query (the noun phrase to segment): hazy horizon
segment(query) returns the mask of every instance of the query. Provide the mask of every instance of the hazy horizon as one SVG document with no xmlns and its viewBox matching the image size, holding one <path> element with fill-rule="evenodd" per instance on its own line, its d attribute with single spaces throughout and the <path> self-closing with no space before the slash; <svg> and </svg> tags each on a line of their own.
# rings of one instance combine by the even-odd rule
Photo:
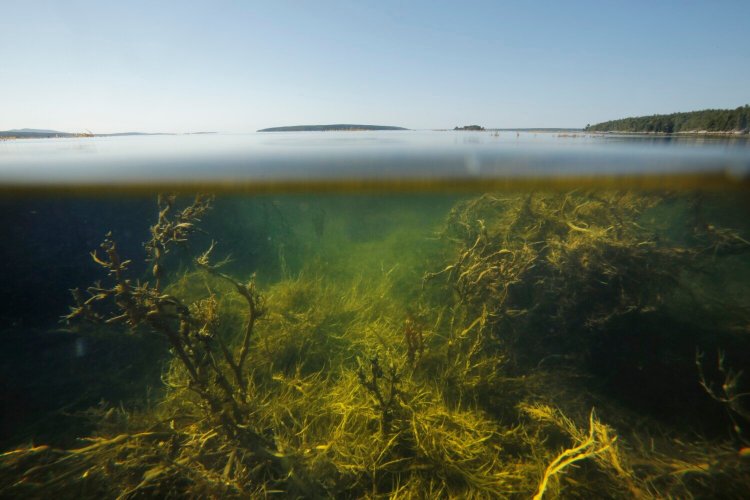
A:
<svg viewBox="0 0 750 500">
<path fill-rule="evenodd" d="M 316 123 L 294 124 L 283 125 L 276 127 L 264 127 L 258 130 L 240 131 L 226 130 L 228 131 L 193 130 L 177 132 L 168 130 L 144 132 L 141 130 L 123 130 L 108 132 L 103 132 L 89 131 L 96 135 L 139 133 L 152 134 L 189 134 L 212 133 L 226 133 L 224 134 L 265 132 L 272 128 L 302 126 L 358 125 L 367 126 L 393 126 L 393 124 L 351 123 L 346 123 L 338 122 L 336 123 Z M 13 128 L 0 130 L 0 132 L 23 132 L 46 133 L 80 133 L 87 132 L 87 130 L 63 130 L 35 127 L 15 127 Z M 519 130 L 583 130 L 583 127 L 501 127 L 481 126 L 486 130 L 512 131 Z M 411 128 L 398 125 L 394 125 L 397 127 L 402 127 L 403 130 L 386 130 L 390 132 L 395 131 L 436 131 L 453 130 L 454 127 Z"/>
<path fill-rule="evenodd" d="M 242 132 L 287 125 L 349 123 L 399 126 L 414 129 L 441 129 L 477 123 L 487 128 L 576 128 L 616 118 L 716 108 L 732 109 L 750 102 L 745 82 L 750 78 L 750 55 L 745 48 L 750 3 L 735 1 L 607 4 L 587 1 L 570 4 L 543 1 L 524 3 L 477 1 L 458 7 L 448 2 L 327 2 L 308 4 L 289 2 L 133 2 L 121 4 L 81 1 L 58 2 L 43 0 L 30 9 L 22 3 L 7 3 L 0 19 L 0 92 L 0 130 L 39 128 L 71 132 Z"/>
</svg>

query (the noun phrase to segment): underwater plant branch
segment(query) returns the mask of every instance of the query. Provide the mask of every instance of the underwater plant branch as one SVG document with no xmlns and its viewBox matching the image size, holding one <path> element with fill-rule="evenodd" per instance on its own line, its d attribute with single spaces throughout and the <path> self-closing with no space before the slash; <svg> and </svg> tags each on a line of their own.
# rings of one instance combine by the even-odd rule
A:
<svg viewBox="0 0 750 500">
<path fill-rule="evenodd" d="M 230 447 L 243 450 L 243 458 L 226 459 L 223 467 L 247 469 L 245 453 L 254 460 L 253 471 L 265 469 L 287 484 L 290 492 L 314 496 L 317 486 L 297 465 L 296 456 L 283 451 L 275 441 L 254 429 L 243 371 L 249 352 L 255 322 L 265 313 L 264 303 L 252 279 L 247 283 L 241 283 L 207 263 L 210 250 L 195 261 L 199 267 L 232 284 L 248 303 L 248 314 L 237 359 L 218 336 L 218 304 L 214 296 L 188 304 L 174 296 L 160 292 L 163 282 L 163 259 L 172 244 L 186 244 L 189 235 L 197 230 L 195 224 L 210 205 L 210 198 L 197 197 L 193 204 L 180 212 L 173 211 L 174 197 L 160 197 L 159 221 L 151 229 L 151 239 L 146 245 L 148 260 L 152 262 L 156 284 L 132 282 L 125 276 L 130 261 L 121 259 L 109 232 L 101 246 L 104 254 L 92 252 L 91 257 L 95 263 L 105 269 L 114 282 L 110 287 L 97 282 L 87 290 L 88 296 L 79 290 L 72 291 L 76 304 L 64 319 L 70 322 L 81 319 L 102 324 L 125 323 L 134 330 L 142 326 L 165 337 L 176 360 L 175 365 L 186 383 L 179 386 L 198 395 L 199 401 L 194 404 L 202 413 L 202 425 L 209 425 Z M 171 477 L 194 474 L 194 471 L 177 472 L 170 458 L 170 473 L 163 473 L 158 468 L 132 490 L 134 496 L 152 486 L 152 480 L 169 482 Z M 202 469 L 201 458 L 184 456 L 189 469 Z M 123 443 L 119 437 L 110 447 L 118 454 Z M 73 476 L 91 469 L 84 467 L 73 471 Z M 62 467 L 62 474 L 67 474 L 69 467 Z"/>
<path fill-rule="evenodd" d="M 425 283 L 434 279 L 444 274 L 448 273 L 448 282 L 452 281 L 455 274 L 461 271 L 466 261 L 472 257 L 475 251 L 480 244 L 486 237 L 486 230 L 481 232 L 476 238 L 473 245 L 462 253 L 456 262 L 447 266 L 441 271 L 430 273 L 426 273 L 423 278 L 423 288 Z M 483 229 L 484 229 L 483 221 L 478 221 Z"/>
<path fill-rule="evenodd" d="M 240 415 L 239 405 L 235 398 L 235 392 L 213 357 L 210 342 L 210 336 L 202 335 L 189 308 L 175 297 L 160 293 L 156 287 L 152 288 L 146 284 L 134 286 L 123 276 L 129 261 L 120 259 L 116 246 L 109 232 L 101 246 L 107 258 L 100 258 L 94 251 L 91 256 L 95 262 L 109 271 L 110 275 L 114 276 L 116 283 L 112 288 L 103 288 L 100 284 L 89 288 L 90 298 L 64 318 L 69 321 L 81 317 L 88 319 L 104 319 L 105 323 L 126 321 L 132 329 L 144 323 L 165 337 L 180 362 L 187 372 L 190 382 L 189 387 L 203 398 L 213 410 L 222 407 L 210 393 L 207 380 L 202 377 L 198 368 L 200 356 L 205 355 L 210 364 L 218 385 L 222 390 L 233 409 L 234 415 Z M 106 317 L 94 312 L 94 305 L 109 298 L 113 299 L 120 313 Z M 194 220 L 193 214 L 204 212 L 208 205 L 202 205 L 200 210 L 196 209 L 195 204 L 187 209 L 189 215 L 180 215 L 179 220 Z M 163 220 L 171 207 L 171 200 L 160 210 L 160 216 Z M 170 230 L 179 236 L 188 230 L 181 226 Z M 194 336 L 201 341 L 202 349 L 197 349 L 193 341 Z M 177 237 L 173 235 L 157 241 L 171 241 Z M 80 292 L 74 292 L 74 297 L 80 305 Z M 161 231 L 153 230 L 153 234 L 166 234 Z"/>
<path fill-rule="evenodd" d="M 269 461 L 285 470 L 289 467 L 281 462 L 287 460 L 284 456 L 274 451 L 271 444 L 262 436 L 245 425 L 240 420 L 243 412 L 235 396 L 235 392 L 213 357 L 210 351 L 206 352 L 218 385 L 222 390 L 231 410 L 227 412 L 222 409 L 222 403 L 212 396 L 205 380 L 199 376 L 196 366 L 190 356 L 185 349 L 185 343 L 182 339 L 188 337 L 190 321 L 189 311 L 184 311 L 179 332 L 157 318 L 152 320 L 151 325 L 170 339 L 178 356 L 188 371 L 191 381 L 190 388 L 198 393 L 206 402 L 214 415 L 218 415 L 223 427 L 230 437 L 238 438 L 242 444 L 262 460 Z M 208 347 L 208 339 L 203 339 L 204 347 Z"/>
<path fill-rule="evenodd" d="M 593 408 L 589 417 L 589 431 L 587 437 L 577 446 L 567 449 L 562 452 L 548 465 L 540 482 L 536 493 L 533 498 L 535 500 L 541 500 L 546 489 L 550 478 L 572 464 L 579 461 L 597 456 L 609 449 L 615 441 L 617 437 L 609 438 L 607 434 L 603 433 L 604 440 L 599 441 L 597 434 L 602 434 L 600 427 L 602 427 L 595 419 Z"/>
<path fill-rule="evenodd" d="M 400 389 L 401 377 L 395 365 L 391 362 L 387 369 L 387 374 L 381 367 L 378 355 L 377 354 L 369 359 L 369 374 L 361 360 L 359 362 L 359 367 L 357 373 L 360 385 L 367 390 L 376 401 L 378 410 L 381 418 L 381 430 L 384 434 L 390 432 L 393 415 L 400 406 L 403 399 L 403 393 Z"/>
<path fill-rule="evenodd" d="M 408 315 L 404 322 L 403 331 L 407 349 L 406 352 L 406 357 L 409 364 L 413 369 L 424 354 L 425 346 L 423 327 L 415 318 L 410 315 Z"/>
<path fill-rule="evenodd" d="M 265 313 L 264 301 L 256 289 L 254 274 L 247 283 L 242 283 L 231 276 L 217 269 L 227 261 L 214 265 L 210 265 L 210 255 L 216 243 L 212 242 L 208 250 L 195 260 L 197 266 L 210 274 L 229 282 L 246 301 L 248 308 L 248 313 L 242 337 L 239 354 L 236 361 L 231 355 L 227 356 L 227 361 L 235 373 L 239 387 L 244 388 L 243 368 L 248 355 L 256 321 Z M 226 354 L 229 354 L 227 349 Z"/>
<path fill-rule="evenodd" d="M 162 260 L 174 244 L 185 244 L 191 234 L 197 230 L 197 224 L 201 221 L 201 217 L 211 208 L 213 197 L 201 194 L 197 194 L 192 204 L 182 210 L 172 214 L 176 198 L 174 194 L 165 195 L 161 193 L 158 197 L 159 214 L 157 223 L 150 227 L 151 239 L 145 245 L 149 261 L 153 262 L 152 273 L 156 281 L 155 288 L 160 291 L 164 274 Z"/>
<path fill-rule="evenodd" d="M 738 418 L 750 424 L 750 411 L 745 406 L 745 398 L 750 398 L 750 392 L 739 392 L 739 382 L 743 371 L 735 372 L 726 366 L 725 352 L 720 350 L 717 353 L 717 369 L 724 378 L 719 392 L 706 378 L 703 366 L 704 353 L 696 350 L 695 362 L 699 377 L 699 383 L 707 394 L 711 398 L 724 406 L 732 423 L 732 428 L 737 438 L 744 444 L 750 444 L 750 440 L 745 437 L 743 429 Z"/>
</svg>

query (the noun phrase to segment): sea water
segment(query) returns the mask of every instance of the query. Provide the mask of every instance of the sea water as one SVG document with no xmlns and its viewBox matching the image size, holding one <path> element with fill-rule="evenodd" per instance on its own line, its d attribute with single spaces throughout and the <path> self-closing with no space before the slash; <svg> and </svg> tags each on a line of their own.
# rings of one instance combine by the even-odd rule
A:
<svg viewBox="0 0 750 500">
<path fill-rule="evenodd" d="M 665 497 L 741 498 L 750 484 L 750 383 L 741 372 L 750 364 L 750 213 L 747 194 L 750 146 L 745 138 L 681 138 L 530 132 L 408 131 L 184 135 L 0 141 L 1 232 L 0 349 L 0 495 L 7 497 L 328 497 Z"/>
</svg>

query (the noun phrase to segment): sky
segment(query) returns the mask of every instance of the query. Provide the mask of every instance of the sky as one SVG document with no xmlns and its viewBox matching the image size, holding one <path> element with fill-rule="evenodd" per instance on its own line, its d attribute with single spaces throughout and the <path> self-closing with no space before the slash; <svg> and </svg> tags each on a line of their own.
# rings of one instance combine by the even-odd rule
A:
<svg viewBox="0 0 750 500">
<path fill-rule="evenodd" d="M 266 127 L 301 124 L 352 123 L 394 125 L 417 129 L 448 128 L 476 123 L 488 127 L 578 127 L 620 117 L 712 108 L 733 108 L 750 103 L 750 56 L 749 39 L 750 1 L 610 1 L 362 1 L 136 1 L 0 1 L 0 129 L 35 128 L 102 133 L 126 131 L 163 132 L 247 132 Z"/>
</svg>

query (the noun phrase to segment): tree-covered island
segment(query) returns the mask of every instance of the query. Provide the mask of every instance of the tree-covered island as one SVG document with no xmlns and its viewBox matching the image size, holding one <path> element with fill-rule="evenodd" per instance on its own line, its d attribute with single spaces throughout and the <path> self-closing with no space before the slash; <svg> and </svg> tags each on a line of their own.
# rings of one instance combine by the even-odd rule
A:
<svg viewBox="0 0 750 500">
<path fill-rule="evenodd" d="M 654 115 L 619 119 L 586 126 L 585 130 L 592 132 L 621 132 L 644 133 L 742 133 L 747 134 L 750 129 L 750 105 L 745 105 L 732 110 L 711 109 L 689 112 L 682 112 L 663 115 Z"/>
<path fill-rule="evenodd" d="M 454 130 L 469 131 L 483 131 L 486 129 L 485 128 L 479 125 L 467 125 L 462 127 L 458 127 L 458 126 L 454 127 Z"/>
</svg>

